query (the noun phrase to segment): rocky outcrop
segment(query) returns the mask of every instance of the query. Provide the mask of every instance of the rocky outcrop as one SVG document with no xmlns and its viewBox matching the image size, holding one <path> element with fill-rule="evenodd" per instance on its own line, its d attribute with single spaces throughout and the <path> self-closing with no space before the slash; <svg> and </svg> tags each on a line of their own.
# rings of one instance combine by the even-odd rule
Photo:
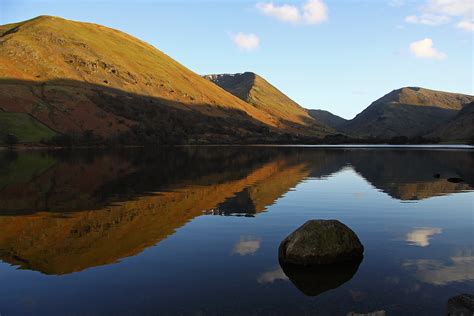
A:
<svg viewBox="0 0 474 316">
<path fill-rule="evenodd" d="M 281 262 L 301 266 L 312 266 L 360 261 L 362 259 L 364 248 L 356 234 L 347 226 L 336 220 L 310 220 L 295 231 L 282 241 L 279 248 L 279 258 Z"/>
</svg>

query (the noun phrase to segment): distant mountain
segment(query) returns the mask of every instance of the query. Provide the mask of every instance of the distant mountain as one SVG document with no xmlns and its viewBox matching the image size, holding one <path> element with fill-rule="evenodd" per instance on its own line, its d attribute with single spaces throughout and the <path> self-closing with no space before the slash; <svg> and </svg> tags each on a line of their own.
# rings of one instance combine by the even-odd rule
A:
<svg viewBox="0 0 474 316">
<path fill-rule="evenodd" d="M 279 127 L 291 126 L 293 132 L 300 134 L 323 136 L 334 131 L 312 117 L 309 112 L 287 96 L 260 76 L 251 72 L 246 72 L 237 74 L 215 74 L 203 76 L 207 79 L 213 82 L 220 87 L 236 96 L 242 100 L 251 104 L 260 110 L 270 114 L 272 117 L 278 119 L 273 123 Z"/>
<path fill-rule="evenodd" d="M 50 16 L 41 16 L 28 21 L 0 26 L 0 121 L 4 112 L 25 113 L 38 122 L 34 124 L 24 119 L 32 133 L 40 129 L 44 135 L 67 134 L 76 137 L 115 139 L 122 141 L 163 143 L 194 142 L 214 143 L 258 139 L 281 133 L 294 133 L 294 122 L 290 122 L 279 104 L 274 105 L 277 109 L 257 107 L 241 100 L 193 72 L 152 46 L 125 33 L 95 24 L 77 22 Z M 315 131 L 325 132 L 316 128 L 302 129 L 297 133 L 311 134 Z M 305 116 L 300 119 L 302 124 L 312 118 Z M 20 142 L 35 138 L 27 135 Z"/>
<path fill-rule="evenodd" d="M 474 142 L 474 102 L 472 102 L 467 105 L 466 104 L 460 112 L 452 119 L 446 124 L 441 127 L 429 136 L 438 137 L 443 140 L 455 142 L 461 141 L 465 141 Z"/>
<path fill-rule="evenodd" d="M 335 115 L 328 111 L 317 109 L 316 110 L 312 109 L 308 110 L 308 111 L 312 118 L 313 117 L 316 121 L 320 122 L 325 125 L 333 128 L 337 130 L 343 126 L 349 121 L 345 119 L 336 115 Z"/>
<path fill-rule="evenodd" d="M 474 101 L 474 96 L 430 90 L 422 88 L 411 87 L 407 87 L 393 91 L 372 103 L 372 104 L 353 119 L 344 124 L 341 128 L 347 133 L 359 136 L 370 136 L 386 138 L 397 136 L 411 136 L 424 135 L 433 131 L 454 118 L 464 105 Z"/>
</svg>

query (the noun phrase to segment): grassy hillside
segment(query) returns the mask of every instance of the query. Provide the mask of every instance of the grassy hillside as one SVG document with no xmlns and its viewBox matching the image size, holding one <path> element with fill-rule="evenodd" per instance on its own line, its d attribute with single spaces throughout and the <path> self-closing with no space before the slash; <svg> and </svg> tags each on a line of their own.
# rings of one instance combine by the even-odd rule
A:
<svg viewBox="0 0 474 316">
<path fill-rule="evenodd" d="M 347 133 L 360 136 L 370 136 L 390 138 L 396 136 L 411 136 L 424 135 L 440 127 L 451 119 L 462 109 L 465 104 L 474 101 L 474 96 L 430 90 L 421 88 L 408 87 L 392 91 L 388 94 L 372 103 L 371 105 L 353 119 L 344 124 L 341 128 Z"/>
<path fill-rule="evenodd" d="M 57 134 L 52 130 L 34 118 L 27 114 L 23 113 L 0 112 L 0 143 L 4 142 L 6 134 L 10 134 L 15 135 L 20 143 L 35 143 L 50 139 Z"/>
<path fill-rule="evenodd" d="M 261 136 L 262 132 L 292 132 L 292 126 L 284 123 L 286 117 L 278 117 L 280 112 L 260 109 L 238 98 L 191 71 L 154 47 L 125 33 L 99 25 L 72 21 L 56 17 L 42 16 L 34 19 L 14 24 L 0 26 L 0 36 L 2 43 L 0 54 L 0 109 L 7 112 L 28 113 L 48 127 L 61 133 L 82 133 L 89 131 L 106 139 L 119 135 L 130 134 L 138 141 L 143 138 L 153 141 L 176 137 L 214 141 L 230 140 Z"/>
<path fill-rule="evenodd" d="M 249 72 L 239 74 L 227 74 L 207 75 L 206 78 L 222 88 L 259 109 L 270 114 L 277 119 L 274 123 L 276 126 L 283 127 L 291 126 L 294 132 L 304 134 L 325 135 L 334 131 L 320 123 L 311 116 L 306 109 L 302 107 L 264 79 L 256 74 Z"/>
</svg>

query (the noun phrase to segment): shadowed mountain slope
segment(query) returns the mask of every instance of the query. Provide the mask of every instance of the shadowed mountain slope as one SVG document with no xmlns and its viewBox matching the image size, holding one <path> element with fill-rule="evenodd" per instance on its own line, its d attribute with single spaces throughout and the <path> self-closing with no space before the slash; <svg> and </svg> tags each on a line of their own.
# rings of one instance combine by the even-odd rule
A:
<svg viewBox="0 0 474 316">
<path fill-rule="evenodd" d="M 432 136 L 441 138 L 441 139 L 450 141 L 454 142 L 467 140 L 472 143 L 474 140 L 474 101 L 469 104 L 464 106 L 462 110 L 451 120 L 446 124 L 432 133 Z"/>
<path fill-rule="evenodd" d="M 281 126 L 291 125 L 294 132 L 302 134 L 312 134 L 320 136 L 333 132 L 331 128 L 314 119 L 306 109 L 302 107 L 264 79 L 255 73 L 247 72 L 238 74 L 215 74 L 203 76 L 222 88 L 259 109 L 268 113 L 278 118 L 276 125 Z"/>
<path fill-rule="evenodd" d="M 389 138 L 395 136 L 411 136 L 424 135 L 431 132 L 446 123 L 451 119 L 467 104 L 474 101 L 474 96 L 430 90 L 421 88 L 408 87 L 393 91 L 372 103 L 372 104 L 353 119 L 342 126 L 342 129 L 347 133 L 360 136 L 369 136 Z"/>
<path fill-rule="evenodd" d="M 308 111 L 312 118 L 313 117 L 316 121 L 320 122 L 325 125 L 335 129 L 339 129 L 349 121 L 332 113 L 331 112 L 323 110 L 317 109 L 316 110 L 312 109 L 308 110 Z"/>
</svg>

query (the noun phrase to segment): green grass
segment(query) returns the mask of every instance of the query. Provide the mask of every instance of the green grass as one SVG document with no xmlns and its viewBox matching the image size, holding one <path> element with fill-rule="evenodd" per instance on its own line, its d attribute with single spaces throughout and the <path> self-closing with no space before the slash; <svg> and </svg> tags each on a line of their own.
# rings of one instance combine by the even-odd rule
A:
<svg viewBox="0 0 474 316">
<path fill-rule="evenodd" d="M 55 132 L 34 118 L 27 114 L 23 113 L 0 112 L 0 143 L 4 143 L 5 135 L 10 134 L 14 134 L 18 139 L 20 143 L 37 143 L 42 140 L 46 140 L 56 135 L 56 132 Z"/>
</svg>

